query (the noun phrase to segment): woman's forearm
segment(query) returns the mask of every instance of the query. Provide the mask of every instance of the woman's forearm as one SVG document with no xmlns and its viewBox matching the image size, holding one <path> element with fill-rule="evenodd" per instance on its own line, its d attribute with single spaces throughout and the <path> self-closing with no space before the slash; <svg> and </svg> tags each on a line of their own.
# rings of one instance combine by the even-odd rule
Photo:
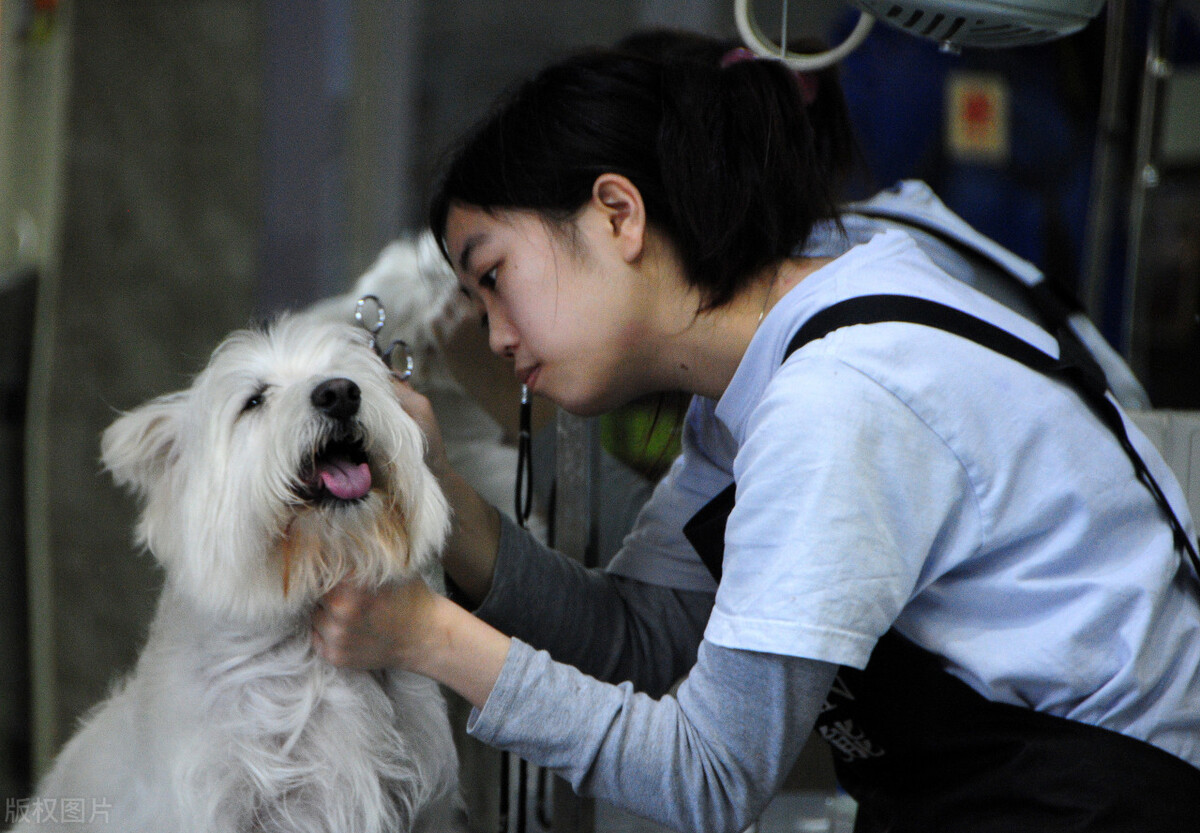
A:
<svg viewBox="0 0 1200 833">
<path fill-rule="evenodd" d="M 442 488 L 452 508 L 452 528 L 443 553 L 443 566 L 460 591 L 476 604 L 485 598 L 491 588 L 500 538 L 500 518 L 498 510 L 489 504 L 457 473 L 449 471 L 441 479 Z"/>
<path fill-rule="evenodd" d="M 452 510 L 452 528 L 443 552 L 443 564 L 455 584 L 472 599 L 479 600 L 486 595 L 491 585 L 500 533 L 499 514 L 451 467 L 431 401 L 407 384 L 397 379 L 393 386 L 400 404 L 420 427 L 426 438 L 425 463 L 437 479 Z"/>
<path fill-rule="evenodd" d="M 653 700 L 627 683 L 617 686 L 602 683 L 515 641 L 485 709 L 473 716 L 467 731 L 488 744 L 512 751 L 530 762 L 553 769 L 582 794 L 594 796 L 677 830 L 738 833 L 755 819 L 790 770 L 814 722 L 837 668 L 831 665 L 806 659 L 721 648 L 705 643 L 696 667 L 675 696 Z"/>
<path fill-rule="evenodd" d="M 474 614 L 503 632 L 550 652 L 555 659 L 572 665 L 597 678 L 610 681 L 631 680 L 640 691 L 661 694 L 695 663 L 696 654 L 713 602 L 713 594 L 643 584 L 588 568 L 543 546 L 505 517 L 500 520 L 500 545 L 489 592 Z"/>
<path fill-rule="evenodd" d="M 457 692 L 478 709 L 483 709 L 505 663 L 511 643 L 509 638 L 445 598 L 437 597 L 428 640 L 419 650 L 406 657 L 403 664 L 411 670 L 433 679 Z"/>
</svg>

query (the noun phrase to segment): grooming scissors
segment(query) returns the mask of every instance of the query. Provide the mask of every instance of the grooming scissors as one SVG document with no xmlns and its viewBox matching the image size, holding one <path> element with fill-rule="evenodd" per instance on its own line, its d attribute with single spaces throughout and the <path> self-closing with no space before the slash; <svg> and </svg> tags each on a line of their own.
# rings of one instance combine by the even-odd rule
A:
<svg viewBox="0 0 1200 833">
<path fill-rule="evenodd" d="M 385 349 L 381 349 L 377 336 L 386 323 L 386 312 L 383 304 L 377 296 L 369 294 L 363 296 L 357 300 L 354 314 L 355 322 L 370 335 L 372 348 L 383 361 L 401 381 L 408 381 L 414 373 L 414 360 L 410 349 L 406 342 L 400 339 L 393 340 Z M 373 320 L 370 320 L 372 310 L 374 311 Z"/>
</svg>

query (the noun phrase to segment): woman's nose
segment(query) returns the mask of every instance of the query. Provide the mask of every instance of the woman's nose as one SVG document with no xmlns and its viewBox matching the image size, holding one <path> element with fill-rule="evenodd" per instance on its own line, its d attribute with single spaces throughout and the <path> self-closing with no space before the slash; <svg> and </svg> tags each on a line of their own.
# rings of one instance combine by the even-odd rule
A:
<svg viewBox="0 0 1200 833">
<path fill-rule="evenodd" d="M 518 341 L 517 332 L 507 317 L 494 305 L 489 305 L 487 312 L 487 320 L 489 347 L 496 355 L 504 357 L 513 357 Z"/>
</svg>

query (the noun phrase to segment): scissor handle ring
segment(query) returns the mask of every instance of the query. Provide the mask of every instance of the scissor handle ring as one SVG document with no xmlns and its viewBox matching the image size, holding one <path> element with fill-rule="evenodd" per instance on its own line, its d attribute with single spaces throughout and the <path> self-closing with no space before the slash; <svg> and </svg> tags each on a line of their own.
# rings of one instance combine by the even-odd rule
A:
<svg viewBox="0 0 1200 833">
<path fill-rule="evenodd" d="M 382 330 L 386 321 L 386 313 L 383 304 L 377 296 L 370 294 L 359 297 L 356 303 L 354 316 L 356 323 L 373 336 Z M 373 325 L 368 325 L 364 319 L 364 307 L 369 302 L 374 303 L 376 310 L 376 319 Z"/>
<path fill-rule="evenodd" d="M 394 374 L 402 381 L 408 381 L 413 375 L 415 364 L 413 356 L 409 347 L 406 342 L 400 339 L 395 339 L 382 354 L 385 363 L 392 369 Z M 395 356 L 397 349 L 402 350 L 403 365 L 399 370 L 395 366 Z"/>
</svg>

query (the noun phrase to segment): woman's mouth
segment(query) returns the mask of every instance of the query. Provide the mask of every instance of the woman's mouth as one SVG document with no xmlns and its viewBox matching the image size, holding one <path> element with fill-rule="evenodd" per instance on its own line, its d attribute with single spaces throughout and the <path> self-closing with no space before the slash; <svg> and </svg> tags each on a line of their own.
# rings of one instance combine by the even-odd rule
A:
<svg viewBox="0 0 1200 833">
<path fill-rule="evenodd" d="M 518 370 L 516 375 L 521 384 L 524 385 L 532 391 L 534 388 L 540 372 L 540 365 L 535 365 L 525 369 Z"/>
</svg>

